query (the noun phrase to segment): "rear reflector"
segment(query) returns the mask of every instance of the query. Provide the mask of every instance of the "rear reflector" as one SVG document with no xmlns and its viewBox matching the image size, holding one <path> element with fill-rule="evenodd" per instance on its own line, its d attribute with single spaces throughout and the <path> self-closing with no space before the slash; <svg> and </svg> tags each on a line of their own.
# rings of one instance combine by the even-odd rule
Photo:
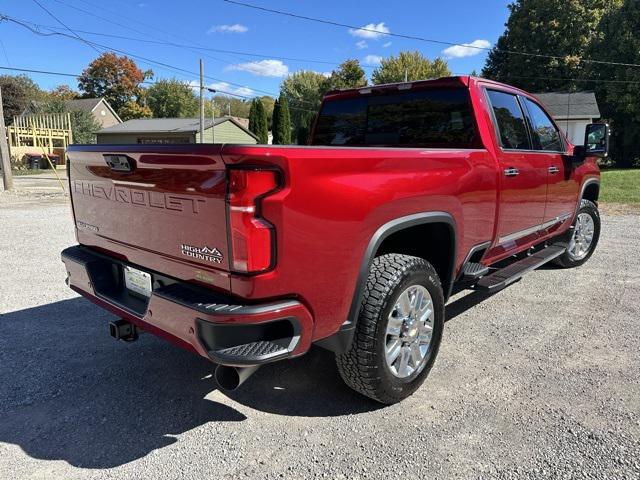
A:
<svg viewBox="0 0 640 480">
<path fill-rule="evenodd" d="M 245 273 L 256 273 L 268 270 L 274 265 L 275 235 L 273 226 L 260 216 L 260 200 L 278 188 L 278 173 L 273 170 L 247 169 L 237 169 L 231 168 L 229 172 L 229 186 L 227 200 L 229 214 L 231 254 L 231 265 L 234 271 Z"/>
</svg>

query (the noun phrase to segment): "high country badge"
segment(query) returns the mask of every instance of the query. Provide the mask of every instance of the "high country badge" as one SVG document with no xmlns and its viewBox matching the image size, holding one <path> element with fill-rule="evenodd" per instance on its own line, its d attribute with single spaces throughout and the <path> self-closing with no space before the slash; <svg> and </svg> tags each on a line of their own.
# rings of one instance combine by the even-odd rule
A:
<svg viewBox="0 0 640 480">
<path fill-rule="evenodd" d="M 196 259 L 218 264 L 222 263 L 223 256 L 221 252 L 216 248 L 210 248 L 206 246 L 201 247 L 197 247 L 185 244 L 181 244 L 181 251 L 182 255 L 188 256 Z"/>
</svg>

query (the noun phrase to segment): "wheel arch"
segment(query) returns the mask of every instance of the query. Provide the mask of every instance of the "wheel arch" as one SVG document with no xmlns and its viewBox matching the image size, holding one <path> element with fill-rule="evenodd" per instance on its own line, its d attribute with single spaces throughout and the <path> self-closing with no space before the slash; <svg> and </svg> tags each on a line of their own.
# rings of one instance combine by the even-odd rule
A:
<svg viewBox="0 0 640 480">
<path fill-rule="evenodd" d="M 597 203 L 599 197 L 600 183 L 597 179 L 592 179 L 585 182 L 582 188 L 581 196 L 580 201 L 584 199 L 589 200 L 595 203 Z"/>
<path fill-rule="evenodd" d="M 379 227 L 370 239 L 363 255 L 347 320 L 342 325 L 338 332 L 331 336 L 316 342 L 320 346 L 339 353 L 347 350 L 352 343 L 361 303 L 372 262 L 375 257 L 387 253 L 396 253 L 417 256 L 426 260 L 433 264 L 441 280 L 445 302 L 450 295 L 455 277 L 455 263 L 457 252 L 457 237 L 456 222 L 451 214 L 439 211 L 412 214 L 392 220 Z M 446 255 L 442 255 L 442 249 L 435 251 L 432 245 L 442 241 L 446 231 Z M 419 234 L 424 234 L 435 233 L 434 241 L 419 242 L 425 238 Z M 412 239 L 408 242 L 402 242 L 408 238 Z"/>
</svg>

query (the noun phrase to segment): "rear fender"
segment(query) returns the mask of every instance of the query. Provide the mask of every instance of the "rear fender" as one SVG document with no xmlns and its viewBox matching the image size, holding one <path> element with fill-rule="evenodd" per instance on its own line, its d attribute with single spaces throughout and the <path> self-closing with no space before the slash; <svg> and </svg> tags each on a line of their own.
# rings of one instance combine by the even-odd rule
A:
<svg viewBox="0 0 640 480">
<path fill-rule="evenodd" d="M 445 212 L 425 212 L 414 214 L 389 221 L 380 227 L 374 234 L 370 240 L 363 256 L 359 271 L 358 278 L 347 320 L 341 326 L 335 334 L 316 342 L 318 345 L 337 353 L 343 353 L 347 351 L 353 341 L 361 304 L 371 265 L 379 248 L 387 237 L 399 231 L 420 225 L 438 223 L 446 224 L 450 228 L 451 250 L 452 254 L 449 263 L 447 280 L 446 285 L 442 285 L 445 301 L 451 293 L 455 274 L 455 261 L 457 253 L 456 246 L 456 226 L 455 221 L 451 215 Z"/>
</svg>

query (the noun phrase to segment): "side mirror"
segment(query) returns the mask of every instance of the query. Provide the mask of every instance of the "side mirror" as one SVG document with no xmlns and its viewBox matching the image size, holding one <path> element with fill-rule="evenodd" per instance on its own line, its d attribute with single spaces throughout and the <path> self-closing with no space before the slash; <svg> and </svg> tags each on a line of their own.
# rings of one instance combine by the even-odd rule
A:
<svg viewBox="0 0 640 480">
<path fill-rule="evenodd" d="M 610 130 L 608 125 L 600 123 L 601 124 L 588 124 L 585 131 L 584 156 L 594 156 L 602 158 L 607 157 L 609 150 L 609 144 Z"/>
</svg>

